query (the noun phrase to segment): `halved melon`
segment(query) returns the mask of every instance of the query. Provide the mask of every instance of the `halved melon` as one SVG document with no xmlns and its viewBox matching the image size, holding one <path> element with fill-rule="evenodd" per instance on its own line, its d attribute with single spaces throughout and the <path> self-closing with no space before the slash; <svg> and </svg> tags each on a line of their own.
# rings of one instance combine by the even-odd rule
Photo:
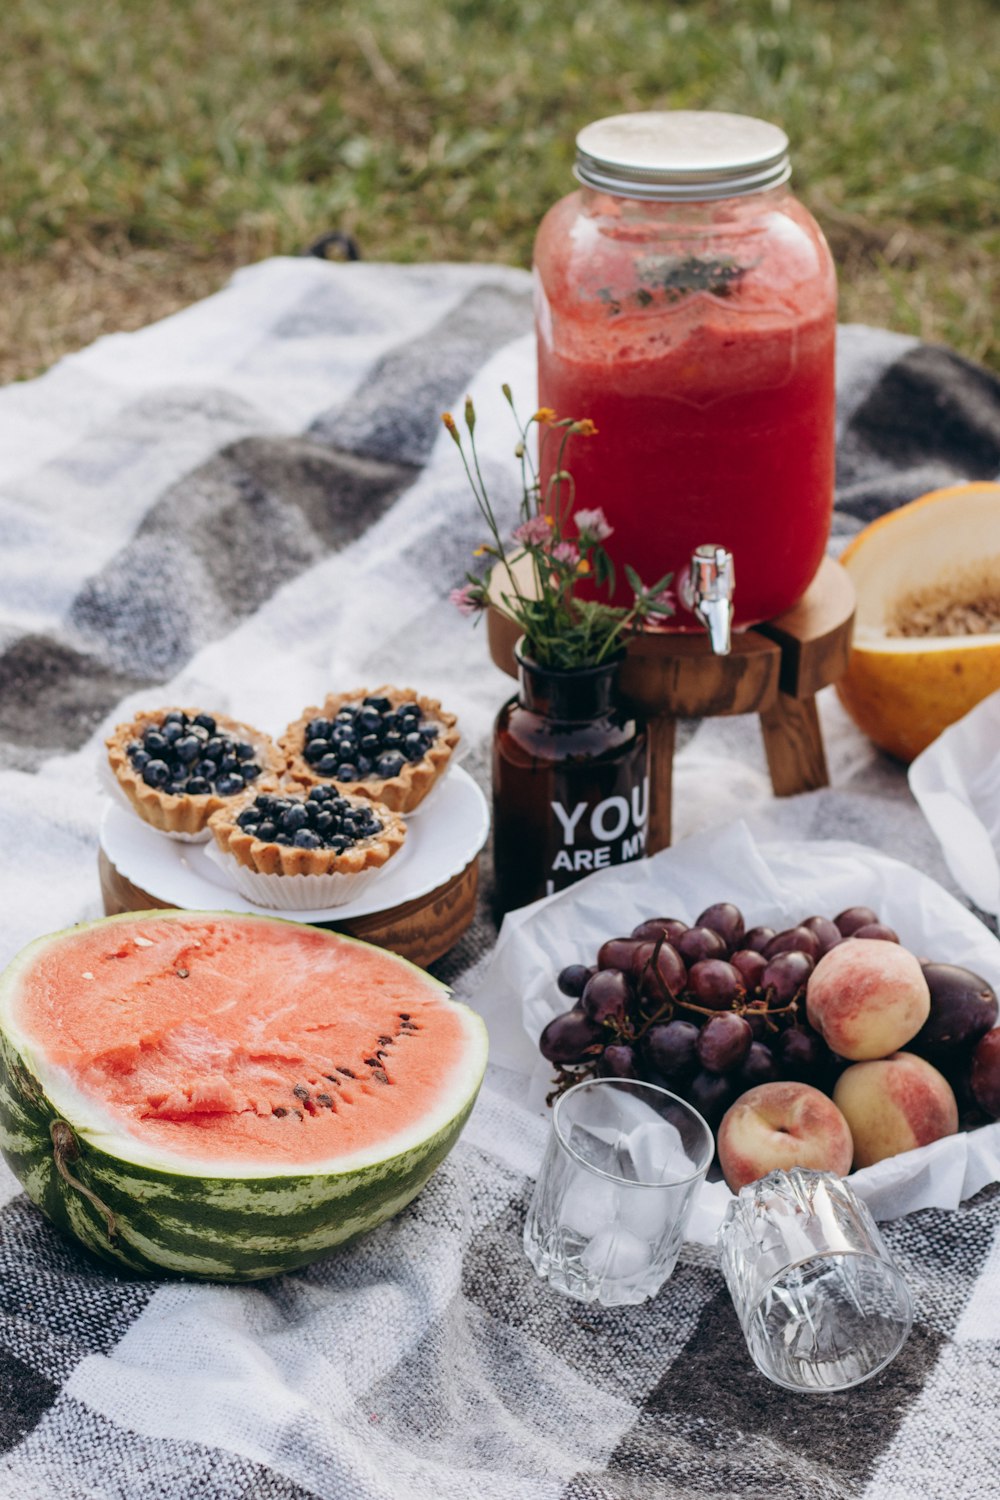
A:
<svg viewBox="0 0 1000 1500">
<path fill-rule="evenodd" d="M 42 938 L 23 951 L 0 977 L 0 1148 L 31 1199 L 62 1229 L 107 1260 L 141 1273 L 247 1281 L 305 1264 L 398 1212 L 415 1196 L 455 1142 L 476 1098 L 487 1060 L 485 1027 L 478 1015 L 452 1000 L 444 986 L 399 956 L 329 931 L 269 918 L 161 910 L 109 918 Z"/>
<path fill-rule="evenodd" d="M 947 727 L 1000 685 L 1000 631 L 980 630 L 975 633 L 902 635 L 893 633 L 907 617 L 945 618 L 958 612 L 949 606 L 982 601 L 1000 611 L 1000 484 L 981 482 L 937 490 L 878 519 L 854 538 L 841 557 L 858 593 L 855 631 L 849 669 L 838 685 L 839 696 L 856 723 L 878 746 L 909 762 Z"/>
</svg>

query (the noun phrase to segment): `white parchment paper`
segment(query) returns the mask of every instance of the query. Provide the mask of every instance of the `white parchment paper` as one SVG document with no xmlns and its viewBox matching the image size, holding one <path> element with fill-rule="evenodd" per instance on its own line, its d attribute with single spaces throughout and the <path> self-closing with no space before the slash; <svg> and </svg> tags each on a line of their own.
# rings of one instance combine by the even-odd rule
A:
<svg viewBox="0 0 1000 1500">
<path fill-rule="evenodd" d="M 833 841 L 756 842 L 743 822 L 699 834 L 646 860 L 591 875 L 568 890 L 525 907 L 505 919 L 495 951 L 474 1002 L 490 1028 L 491 1060 L 528 1077 L 529 1104 L 543 1112 L 552 1070 L 537 1051 L 537 1038 L 546 1023 L 570 1004 L 556 988 L 555 976 L 567 963 L 592 963 L 603 939 L 628 933 L 641 919 L 673 915 L 690 923 L 710 903 L 728 899 L 742 908 L 748 927 L 765 923 L 780 929 L 814 913 L 832 916 L 852 904 L 870 904 L 918 956 L 963 964 L 1000 989 L 1000 944 L 974 915 L 923 873 L 865 846 Z M 1000 1122 L 891 1159 L 852 1175 L 852 1181 L 878 1218 L 887 1219 L 925 1207 L 953 1207 L 991 1181 L 1000 1180 Z M 723 1182 L 708 1182 L 700 1192 L 688 1238 L 710 1245 L 731 1195 Z"/>
<path fill-rule="evenodd" d="M 909 766 L 909 787 L 940 842 L 946 863 L 955 881 L 979 908 L 1000 918 L 1000 690 L 984 700 L 944 732 Z"/>
</svg>

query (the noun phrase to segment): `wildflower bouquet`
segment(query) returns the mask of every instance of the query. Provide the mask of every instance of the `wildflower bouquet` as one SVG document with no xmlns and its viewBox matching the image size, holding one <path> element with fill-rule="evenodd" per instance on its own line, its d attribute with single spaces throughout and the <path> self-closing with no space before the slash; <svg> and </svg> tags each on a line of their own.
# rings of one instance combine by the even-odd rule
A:
<svg viewBox="0 0 1000 1500">
<path fill-rule="evenodd" d="M 468 572 L 465 585 L 451 592 L 451 600 L 464 614 L 477 614 L 496 601 L 524 632 L 526 653 L 540 666 L 557 671 L 598 665 L 616 654 L 627 635 L 644 625 L 660 623 L 674 613 L 670 573 L 647 589 L 631 566 L 624 569 L 634 598 L 631 606 L 615 606 L 603 600 L 581 599 L 574 591 L 581 578 L 592 578 L 596 586 L 615 592 L 615 567 L 602 543 L 613 533 L 600 507 L 574 509 L 575 485 L 563 462 L 571 438 L 594 438 L 598 432 L 591 419 L 558 418 L 551 409 L 541 408 L 523 425 L 518 417 L 508 385 L 501 387 L 516 421 L 520 437 L 514 450 L 521 466 L 522 495 L 518 523 L 511 533 L 512 549 L 502 536 L 482 476 L 475 444 L 476 415 L 471 399 L 466 399 L 464 417 L 469 452 L 454 417 L 446 412 L 441 419 L 458 448 L 489 537 L 475 554 L 493 559 L 483 577 Z M 558 441 L 557 459 L 544 495 L 530 451 L 530 429 L 539 430 L 539 468 L 546 443 Z M 520 586 L 518 563 L 530 558 L 532 586 Z M 504 568 L 504 586 L 490 596 L 492 573 L 497 566 Z"/>
</svg>

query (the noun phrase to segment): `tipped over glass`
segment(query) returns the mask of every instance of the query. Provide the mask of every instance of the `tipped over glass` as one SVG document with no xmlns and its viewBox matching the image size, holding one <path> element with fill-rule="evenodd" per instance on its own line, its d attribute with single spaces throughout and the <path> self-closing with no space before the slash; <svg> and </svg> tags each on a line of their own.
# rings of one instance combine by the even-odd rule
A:
<svg viewBox="0 0 1000 1500">
<path fill-rule="evenodd" d="M 847 1183 L 831 1173 L 796 1168 L 774 1172 L 743 1188 L 730 1204 L 717 1238 L 720 1264 L 751 1355 L 759 1370 L 775 1384 L 800 1392 L 827 1393 L 849 1389 L 878 1373 L 898 1354 L 911 1331 L 913 1312 L 909 1291 L 869 1211 Z"/>
<path fill-rule="evenodd" d="M 552 1131 L 524 1229 L 524 1248 L 537 1273 L 556 1289 L 577 1300 L 611 1306 L 640 1303 L 655 1295 L 675 1268 L 695 1195 L 713 1158 L 714 1144 L 710 1129 L 695 1109 L 662 1088 L 633 1080 L 606 1078 L 578 1083 L 558 1099 L 553 1112 Z"/>
</svg>

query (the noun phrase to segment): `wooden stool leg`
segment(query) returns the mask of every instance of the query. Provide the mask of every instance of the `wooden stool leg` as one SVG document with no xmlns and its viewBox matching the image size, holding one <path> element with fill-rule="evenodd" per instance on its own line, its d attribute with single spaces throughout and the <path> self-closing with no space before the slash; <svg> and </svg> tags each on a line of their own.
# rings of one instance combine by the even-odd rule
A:
<svg viewBox="0 0 1000 1500">
<path fill-rule="evenodd" d="M 815 698 L 811 696 L 798 699 L 779 693 L 773 706 L 761 712 L 760 718 L 770 776 L 775 796 L 787 796 L 828 786 L 829 779 Z"/>
<path fill-rule="evenodd" d="M 672 776 L 676 721 L 671 717 L 657 717 L 647 721 L 648 756 L 650 784 L 650 808 L 647 847 L 647 853 L 652 854 L 670 845 L 671 839 L 672 803 Z"/>
</svg>

